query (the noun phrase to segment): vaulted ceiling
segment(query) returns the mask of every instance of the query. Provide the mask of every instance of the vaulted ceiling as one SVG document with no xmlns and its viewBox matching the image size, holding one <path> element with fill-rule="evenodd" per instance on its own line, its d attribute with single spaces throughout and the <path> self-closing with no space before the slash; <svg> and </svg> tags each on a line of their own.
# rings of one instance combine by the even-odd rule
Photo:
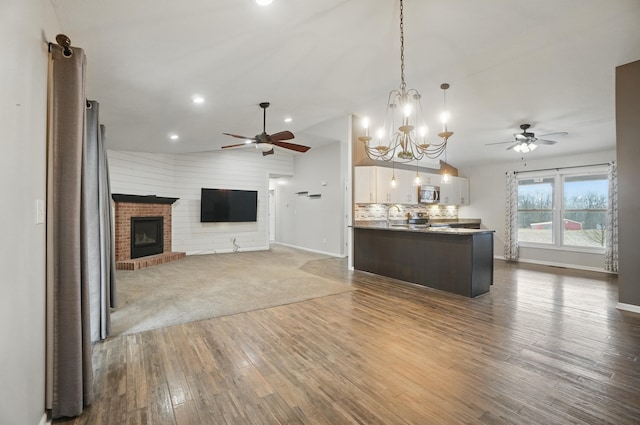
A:
<svg viewBox="0 0 640 425">
<path fill-rule="evenodd" d="M 87 55 L 87 97 L 99 101 L 101 121 L 106 125 L 108 146 L 112 149 L 171 153 L 219 150 L 222 145 L 238 142 L 221 133 L 227 132 L 253 136 L 262 131 L 261 101 L 272 102 L 267 114 L 267 133 L 289 130 L 296 134 L 295 142 L 315 147 L 334 138 L 317 130 L 321 123 L 353 114 L 381 121 L 388 92 L 400 85 L 399 0 L 276 0 L 268 7 L 257 6 L 253 0 L 113 0 L 107 1 L 51 0 L 63 30 Z M 542 146 L 529 155 L 539 157 L 612 149 L 615 145 L 615 66 L 640 59 L 640 0 L 405 0 L 404 9 L 406 79 L 408 87 L 420 90 L 427 119 L 436 127 L 442 106 L 441 82 L 450 83 L 446 101 L 452 116 L 450 127 L 453 132 L 447 158 L 454 165 L 517 159 L 518 154 L 501 145 L 485 146 L 489 143 L 511 141 L 522 123 L 530 123 L 535 134 L 568 131 L 554 146 Z M 195 105 L 192 96 L 198 94 L 206 101 Z"/>
</svg>

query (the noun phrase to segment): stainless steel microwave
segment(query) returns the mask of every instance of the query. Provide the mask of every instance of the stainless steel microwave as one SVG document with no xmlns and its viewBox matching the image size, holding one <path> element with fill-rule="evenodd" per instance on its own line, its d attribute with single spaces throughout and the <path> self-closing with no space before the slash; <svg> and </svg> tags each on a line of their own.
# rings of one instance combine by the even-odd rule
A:
<svg viewBox="0 0 640 425">
<path fill-rule="evenodd" d="M 440 188 L 437 186 L 421 186 L 419 190 L 419 203 L 438 203 L 440 199 Z"/>
</svg>

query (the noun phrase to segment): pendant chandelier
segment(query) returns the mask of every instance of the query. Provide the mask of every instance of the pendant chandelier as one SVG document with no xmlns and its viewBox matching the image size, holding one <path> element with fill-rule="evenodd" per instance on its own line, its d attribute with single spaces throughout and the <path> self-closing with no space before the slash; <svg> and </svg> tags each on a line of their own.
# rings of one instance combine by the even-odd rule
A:
<svg viewBox="0 0 640 425">
<path fill-rule="evenodd" d="M 370 134 L 370 124 L 367 118 L 363 119 L 364 135 L 358 138 L 363 144 L 368 157 L 375 160 L 406 162 L 427 158 L 435 159 L 445 152 L 448 140 L 454 134 L 447 129 L 448 114 L 445 109 L 441 116 L 442 130 L 438 135 L 440 141 L 436 143 L 430 143 L 427 138 L 428 130 L 423 115 L 420 93 L 414 89 L 407 89 L 405 81 L 404 45 L 403 2 L 400 0 L 400 45 L 401 79 L 400 89 L 392 90 L 389 94 L 386 109 L 384 126 L 376 131 L 373 138 Z M 443 91 L 443 102 L 446 109 L 446 91 L 450 85 L 444 82 L 440 87 Z"/>
</svg>

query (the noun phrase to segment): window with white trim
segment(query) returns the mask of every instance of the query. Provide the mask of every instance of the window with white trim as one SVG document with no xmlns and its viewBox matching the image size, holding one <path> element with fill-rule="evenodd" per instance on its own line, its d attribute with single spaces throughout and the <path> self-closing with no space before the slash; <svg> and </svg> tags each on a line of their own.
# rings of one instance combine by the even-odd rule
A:
<svg viewBox="0 0 640 425">
<path fill-rule="evenodd" d="M 608 197 L 608 178 L 606 168 L 595 167 L 588 169 L 566 169 L 535 173 L 523 173 L 518 176 L 518 243 L 522 246 L 545 246 L 576 250 L 603 251 L 606 233 L 605 229 Z"/>
</svg>

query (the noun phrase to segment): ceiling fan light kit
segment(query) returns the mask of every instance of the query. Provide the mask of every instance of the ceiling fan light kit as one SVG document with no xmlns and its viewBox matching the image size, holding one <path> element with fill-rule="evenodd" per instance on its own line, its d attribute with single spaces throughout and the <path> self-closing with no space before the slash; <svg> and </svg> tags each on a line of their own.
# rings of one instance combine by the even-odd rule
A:
<svg viewBox="0 0 640 425">
<path fill-rule="evenodd" d="M 256 149 L 260 150 L 263 156 L 269 155 L 274 153 L 274 146 L 294 151 L 303 153 L 309 150 L 310 147 L 292 143 L 285 142 L 282 140 L 289 140 L 295 137 L 290 131 L 283 131 L 276 133 L 270 135 L 266 133 L 266 109 L 270 106 L 270 102 L 263 102 L 258 105 L 263 109 L 263 132 L 254 137 L 250 137 L 229 133 L 222 133 L 225 135 L 246 140 L 244 143 L 222 146 L 222 149 L 230 149 L 255 145 Z"/>
<path fill-rule="evenodd" d="M 535 133 L 528 131 L 531 126 L 530 124 L 521 124 L 520 128 L 523 132 L 514 134 L 515 140 L 505 142 L 489 143 L 485 145 L 510 144 L 505 150 L 512 150 L 519 153 L 528 153 L 533 151 L 537 148 L 539 144 L 548 145 L 552 145 L 557 143 L 557 141 L 543 138 L 541 137 L 556 136 L 563 136 L 569 134 L 566 132 L 560 132 L 548 133 L 536 138 Z"/>
<path fill-rule="evenodd" d="M 401 80 L 400 89 L 393 90 L 389 93 L 386 109 L 384 125 L 376 131 L 374 138 L 370 135 L 368 118 L 363 120 L 364 134 L 358 138 L 363 144 L 365 151 L 369 158 L 376 160 L 406 162 L 423 159 L 425 157 L 433 159 L 438 157 L 445 151 L 448 140 L 453 134 L 447 127 L 449 115 L 446 111 L 446 90 L 450 87 L 448 83 L 441 84 L 445 111 L 441 116 L 442 130 L 438 135 L 440 142 L 432 143 L 427 140 L 428 129 L 424 119 L 421 101 L 421 94 L 415 89 L 407 89 L 405 80 L 404 45 L 403 1 L 400 0 L 400 36 Z"/>
</svg>

